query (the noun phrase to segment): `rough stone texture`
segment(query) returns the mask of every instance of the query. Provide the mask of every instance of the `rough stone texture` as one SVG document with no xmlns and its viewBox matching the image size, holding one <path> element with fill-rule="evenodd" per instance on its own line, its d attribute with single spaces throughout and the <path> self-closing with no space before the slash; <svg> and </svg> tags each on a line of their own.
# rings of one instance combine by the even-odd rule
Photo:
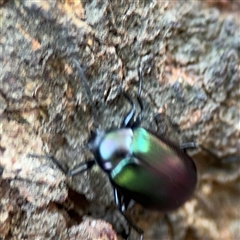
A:
<svg viewBox="0 0 240 240">
<path fill-rule="evenodd" d="M 160 213 L 153 213 L 136 206 L 130 209 L 129 213 L 137 224 L 145 230 L 145 239 L 240 239 L 240 149 L 240 60 L 240 27 L 239 16 L 240 6 L 238 1 L 220 1 L 216 4 L 202 1 L 139 1 L 80 1 L 1 1 L 1 36 L 0 125 L 0 162 L 2 177 L 0 188 L 0 239 L 76 239 L 116 239 L 114 232 L 109 225 L 101 220 L 83 219 L 85 215 L 102 219 L 111 223 L 116 231 L 120 233 L 126 226 L 124 221 L 113 207 L 112 189 L 106 177 L 97 166 L 89 172 L 68 180 L 48 159 L 27 157 L 28 153 L 55 155 L 67 170 L 81 161 L 87 160 L 92 155 L 82 146 L 87 142 L 93 122 L 89 100 L 72 61 L 76 58 L 85 70 L 101 128 L 105 129 L 118 126 L 130 107 L 121 95 L 120 82 L 129 95 L 136 96 L 138 79 L 137 74 L 138 65 L 142 62 L 144 75 L 143 87 L 144 113 L 143 126 L 155 130 L 178 143 L 194 141 L 210 150 L 212 154 L 200 148 L 192 153 L 199 172 L 199 183 L 194 196 L 181 208 L 165 217 Z M 133 240 L 139 236 L 133 232 Z"/>
<path fill-rule="evenodd" d="M 87 218 L 83 220 L 83 221 L 80 225 L 71 227 L 68 232 L 70 240 L 71 239 L 93 239 L 112 240 L 117 240 L 117 237 L 115 233 L 112 229 L 112 226 L 109 224 L 103 221 L 99 220 L 95 220 L 88 218 Z"/>
</svg>

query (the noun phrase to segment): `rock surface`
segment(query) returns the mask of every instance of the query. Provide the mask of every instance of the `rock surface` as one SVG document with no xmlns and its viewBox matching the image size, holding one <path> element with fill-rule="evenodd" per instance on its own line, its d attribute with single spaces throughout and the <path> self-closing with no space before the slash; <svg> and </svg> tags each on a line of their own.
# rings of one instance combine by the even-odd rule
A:
<svg viewBox="0 0 240 240">
<path fill-rule="evenodd" d="M 145 232 L 145 239 L 173 239 L 177 240 L 218 239 L 236 240 L 240 238 L 240 120 L 240 27 L 239 17 L 240 5 L 238 1 L 220 1 L 216 4 L 205 1 L 127 1 L 123 4 L 119 1 L 100 1 L 1 1 L 1 40 L 2 52 L 0 60 L 1 68 L 0 91 L 0 168 L 1 172 L 0 189 L 0 239 L 112 239 L 121 239 L 120 233 L 126 228 L 125 222 L 114 207 L 111 187 L 107 178 L 96 165 L 91 171 L 68 180 L 49 159 L 28 157 L 28 153 L 44 155 L 54 155 L 67 170 L 92 156 L 83 146 L 87 142 L 93 122 L 89 100 L 84 87 L 80 80 L 72 60 L 76 58 L 84 69 L 97 112 L 99 125 L 104 129 L 118 127 L 130 107 L 121 94 L 120 83 L 129 95 L 136 96 L 138 84 L 137 68 L 142 62 L 144 75 L 142 96 L 144 103 L 143 126 L 162 134 L 178 143 L 195 141 L 213 153 L 200 148 L 191 152 L 199 173 L 199 182 L 194 196 L 180 209 L 164 217 L 163 213 L 154 213 L 143 209 L 138 205 L 130 209 L 128 213 Z M 132 239 L 139 239 L 133 230 Z"/>
</svg>

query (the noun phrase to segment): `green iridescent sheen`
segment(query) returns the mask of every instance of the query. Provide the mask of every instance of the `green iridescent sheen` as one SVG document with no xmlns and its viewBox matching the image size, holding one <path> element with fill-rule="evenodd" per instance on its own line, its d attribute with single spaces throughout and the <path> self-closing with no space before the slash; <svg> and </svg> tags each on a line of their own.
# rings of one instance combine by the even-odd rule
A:
<svg viewBox="0 0 240 240">
<path fill-rule="evenodd" d="M 171 157 L 176 158 L 176 154 L 165 144 L 164 143 L 159 141 L 159 139 L 155 136 L 146 131 L 144 128 L 136 128 L 138 129 L 134 129 L 134 135 L 132 145 L 132 151 L 137 155 L 150 162 L 161 159 L 171 156 Z"/>
<path fill-rule="evenodd" d="M 135 154 L 131 157 L 123 159 L 111 172 L 111 178 L 120 186 L 127 188 L 132 191 L 145 191 L 145 194 L 149 194 L 149 189 L 152 196 L 152 190 L 149 186 L 149 184 L 153 186 L 160 187 L 158 176 L 154 175 L 149 168 L 146 172 L 146 165 L 151 166 L 156 160 L 159 164 L 161 162 L 161 158 L 172 153 L 172 156 L 176 158 L 175 154 L 169 150 L 169 148 L 163 144 L 159 145 L 159 139 L 153 135 L 148 133 L 145 129 L 141 128 L 133 129 L 133 138 L 131 146 L 132 152 Z M 140 158 L 142 161 L 137 160 Z M 138 158 L 134 158 L 135 155 Z M 165 186 L 160 186 L 163 188 Z M 145 180 L 148 179 L 148 182 Z"/>
<path fill-rule="evenodd" d="M 135 174 L 136 174 L 134 170 L 128 167 L 128 165 L 132 162 L 131 158 L 128 158 L 124 159 L 112 170 L 111 175 L 113 179 L 117 180 L 117 182 L 123 184 L 123 185 L 127 184 L 135 179 Z M 125 171 L 124 172 L 121 170 L 125 169 Z"/>
<path fill-rule="evenodd" d="M 120 187 L 124 194 L 131 196 L 132 199 L 136 199 L 139 203 L 150 208 L 154 208 L 166 210 L 174 209 L 182 204 L 191 195 L 196 183 L 196 174 L 193 163 L 188 159 L 184 160 L 171 148 L 157 137 L 149 132 L 142 128 L 133 129 L 133 137 L 129 147 L 130 147 L 130 154 L 117 163 L 110 173 L 110 178 L 116 185 Z M 170 205 L 169 199 L 178 199 L 178 202 L 172 201 Z"/>
<path fill-rule="evenodd" d="M 121 161 L 115 169 L 111 172 L 111 176 L 117 184 L 122 187 L 127 187 L 128 190 L 133 191 L 140 191 L 140 193 L 143 189 L 141 188 L 144 188 L 145 193 L 148 194 L 149 184 L 151 182 L 153 182 L 148 178 L 150 182 L 146 182 L 146 178 L 148 174 L 144 169 L 143 166 L 136 164 L 136 159 L 132 158 L 126 158 Z"/>
<path fill-rule="evenodd" d="M 150 139 L 151 140 L 149 135 L 146 130 L 142 128 L 138 128 L 135 132 L 134 130 L 134 137 L 132 145 L 132 149 L 136 151 L 140 151 L 139 150 L 143 153 L 147 153 L 150 149 L 151 145 Z"/>
</svg>

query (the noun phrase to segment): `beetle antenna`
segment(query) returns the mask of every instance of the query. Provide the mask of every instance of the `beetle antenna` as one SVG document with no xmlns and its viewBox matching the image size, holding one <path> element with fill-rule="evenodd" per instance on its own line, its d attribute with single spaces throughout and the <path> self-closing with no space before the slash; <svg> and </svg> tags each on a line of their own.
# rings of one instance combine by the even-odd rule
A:
<svg viewBox="0 0 240 240">
<path fill-rule="evenodd" d="M 121 93 L 128 102 L 130 103 L 131 107 L 131 108 L 127 114 L 124 118 L 122 122 L 121 127 L 129 127 L 133 119 L 135 114 L 135 109 L 136 111 L 134 103 L 130 96 L 126 93 L 122 86 L 122 84 L 120 84 Z"/>
<path fill-rule="evenodd" d="M 141 97 L 142 89 L 142 85 L 143 77 L 142 68 L 140 65 L 138 69 L 139 82 L 138 91 L 137 98 L 140 108 L 140 112 L 138 116 L 140 123 L 142 118 L 142 113 L 144 109 L 143 104 Z"/>
<path fill-rule="evenodd" d="M 95 116 L 97 116 L 96 112 L 96 108 L 93 102 L 93 100 L 91 94 L 90 88 L 87 82 L 87 80 L 84 74 L 84 72 L 78 61 L 75 59 L 73 59 L 73 61 L 77 69 L 80 76 L 80 78 L 84 85 L 85 90 L 87 94 L 91 107 L 92 115 L 93 115 L 94 127 L 96 129 L 98 129 L 97 117 Z"/>
<path fill-rule="evenodd" d="M 142 89 L 142 83 L 143 79 L 142 74 L 142 68 L 143 67 L 139 66 L 138 71 L 139 83 L 137 96 L 137 100 L 140 107 L 140 111 L 137 117 L 135 122 L 133 123 L 131 127 L 133 128 L 139 126 L 142 120 L 142 113 L 144 109 L 143 104 L 141 97 Z"/>
</svg>

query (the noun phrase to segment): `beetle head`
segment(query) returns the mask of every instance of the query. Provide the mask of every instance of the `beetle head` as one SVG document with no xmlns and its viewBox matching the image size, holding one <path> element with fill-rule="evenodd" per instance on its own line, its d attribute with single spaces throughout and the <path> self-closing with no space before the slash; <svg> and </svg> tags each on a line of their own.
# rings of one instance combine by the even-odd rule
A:
<svg viewBox="0 0 240 240">
<path fill-rule="evenodd" d="M 96 130 L 91 130 L 91 135 L 87 145 L 88 145 L 88 148 L 94 153 L 96 153 L 99 147 L 100 143 L 102 139 L 105 134 L 105 132 L 98 129 L 94 129 Z"/>
</svg>

